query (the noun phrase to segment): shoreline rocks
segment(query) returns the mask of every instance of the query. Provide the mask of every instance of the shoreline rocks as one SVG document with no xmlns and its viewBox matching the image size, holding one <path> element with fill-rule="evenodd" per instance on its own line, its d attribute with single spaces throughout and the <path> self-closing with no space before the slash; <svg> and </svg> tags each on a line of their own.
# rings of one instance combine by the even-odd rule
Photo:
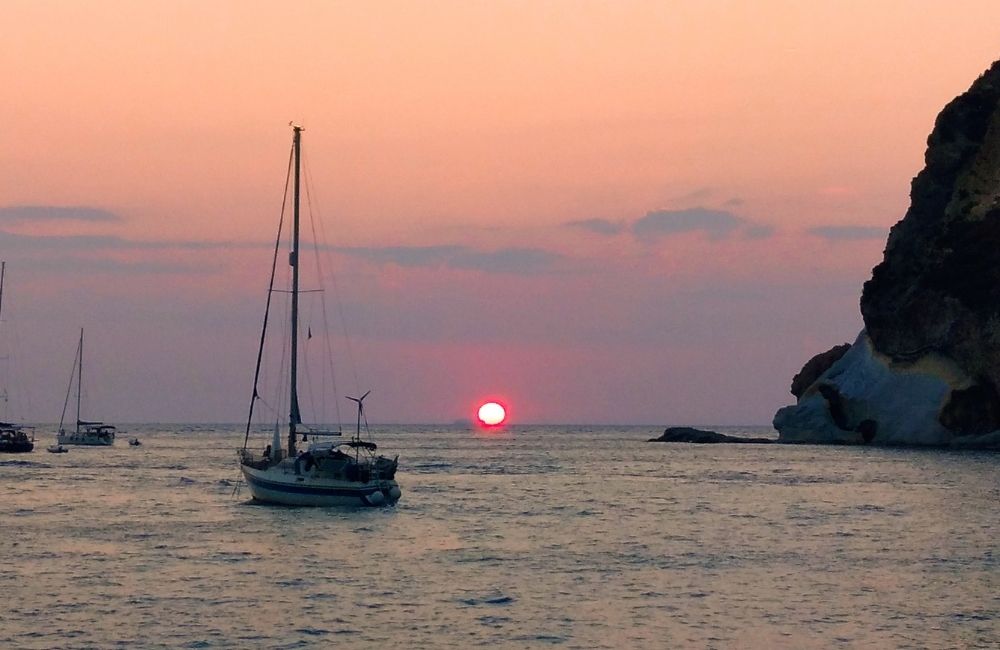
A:
<svg viewBox="0 0 1000 650">
<path fill-rule="evenodd" d="M 942 109 L 929 136 L 924 169 L 912 180 L 910 206 L 904 218 L 891 229 L 882 259 L 864 286 L 860 302 L 865 328 L 848 350 L 841 345 L 811 358 L 793 380 L 791 391 L 798 401 L 776 412 L 774 419 L 780 442 L 1000 449 L 1000 187 L 1000 64 L 998 60 L 963 93 Z"/>
<path fill-rule="evenodd" d="M 896 362 L 876 351 L 866 333 L 862 332 L 849 351 L 829 368 L 805 391 L 796 404 L 779 410 L 773 419 L 781 442 L 797 443 L 905 445 L 948 446 L 952 435 L 938 420 L 938 415 L 954 389 L 967 389 L 971 380 L 951 360 L 939 355 L 926 355 L 915 362 Z"/>
</svg>

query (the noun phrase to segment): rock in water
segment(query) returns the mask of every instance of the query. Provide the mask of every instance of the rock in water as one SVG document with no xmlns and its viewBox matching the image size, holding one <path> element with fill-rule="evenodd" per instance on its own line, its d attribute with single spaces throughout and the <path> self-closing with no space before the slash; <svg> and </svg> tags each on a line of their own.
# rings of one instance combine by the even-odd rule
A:
<svg viewBox="0 0 1000 650">
<path fill-rule="evenodd" d="M 668 427 L 659 438 L 652 438 L 647 442 L 680 442 L 706 444 L 725 443 L 741 443 L 768 444 L 776 441 L 766 438 L 755 438 L 732 436 L 712 431 L 702 430 L 689 427 Z"/>
<path fill-rule="evenodd" d="M 860 307 L 866 327 L 851 348 L 838 359 L 832 350 L 817 364 L 833 363 L 806 386 L 817 368 L 803 368 L 792 385 L 798 404 L 780 409 L 773 420 L 781 441 L 951 446 L 1000 448 L 1000 309 L 1000 64 L 998 60 L 964 93 L 943 108 L 928 139 L 924 168 L 912 181 L 910 210 L 891 230 L 882 262 L 873 269 L 872 277 L 864 286 Z"/>
<path fill-rule="evenodd" d="M 797 443 L 916 445 L 942 446 L 950 444 L 951 434 L 937 419 L 952 390 L 968 387 L 968 377 L 950 360 L 940 355 L 930 353 L 913 362 L 897 362 L 877 351 L 866 333 L 862 332 L 846 354 L 837 361 L 806 390 L 796 404 L 779 410 L 774 419 L 780 442 Z"/>
</svg>

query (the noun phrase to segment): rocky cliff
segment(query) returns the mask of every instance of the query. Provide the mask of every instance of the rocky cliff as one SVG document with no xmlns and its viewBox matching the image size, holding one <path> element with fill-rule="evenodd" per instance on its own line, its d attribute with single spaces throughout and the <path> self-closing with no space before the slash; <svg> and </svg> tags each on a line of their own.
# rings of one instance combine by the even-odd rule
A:
<svg viewBox="0 0 1000 650">
<path fill-rule="evenodd" d="M 860 305 L 866 328 L 848 351 L 816 356 L 796 378 L 797 404 L 777 411 L 774 422 L 782 441 L 1000 447 L 1000 262 L 1000 60 L 940 112 L 928 141 L 924 169 L 912 180 L 910 209 L 890 232 L 883 259 L 864 286 Z"/>
</svg>

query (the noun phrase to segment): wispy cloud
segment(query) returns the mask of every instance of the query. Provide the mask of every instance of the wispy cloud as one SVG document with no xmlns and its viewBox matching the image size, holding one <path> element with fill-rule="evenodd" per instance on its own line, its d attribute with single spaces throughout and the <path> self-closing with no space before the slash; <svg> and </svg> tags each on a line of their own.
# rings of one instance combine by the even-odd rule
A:
<svg viewBox="0 0 1000 650">
<path fill-rule="evenodd" d="M 0 230 L 0 245 L 22 250 L 71 251 L 80 252 L 95 251 L 166 250 L 202 250 L 235 248 L 250 249 L 269 247 L 269 244 L 262 242 L 189 241 L 153 240 L 134 240 L 112 235 L 26 235 Z"/>
<path fill-rule="evenodd" d="M 743 231 L 743 236 L 747 239 L 766 239 L 775 234 L 775 227 L 765 224 L 748 224 Z"/>
<path fill-rule="evenodd" d="M 680 234 L 701 232 L 713 239 L 723 239 L 735 236 L 742 236 L 749 239 L 760 239 L 770 237 L 774 231 L 770 226 L 756 223 L 727 211 L 697 207 L 683 210 L 666 210 L 652 211 L 632 224 L 632 233 L 640 239 L 675 236 Z"/>
<path fill-rule="evenodd" d="M 600 235 L 613 236 L 624 232 L 628 226 L 623 220 L 615 221 L 598 218 L 592 218 L 567 222 L 566 221 L 565 226 L 583 230 Z"/>
<path fill-rule="evenodd" d="M 435 245 L 427 246 L 357 247 L 324 247 L 334 253 L 364 259 L 375 264 L 392 264 L 412 268 L 444 268 L 479 271 L 494 274 L 534 275 L 554 271 L 565 258 L 559 254 L 539 248 L 510 247 L 493 250 L 481 250 L 461 245 Z M 68 254 L 79 254 L 109 252 L 122 253 L 135 252 L 224 250 L 272 248 L 273 243 L 248 241 L 134 240 L 112 235 L 27 235 L 0 230 L 0 249 L 8 248 L 26 252 L 54 252 Z M 142 265 L 132 264 L 136 270 L 167 271 L 173 267 L 169 264 L 160 265 L 156 262 L 150 261 Z M 109 268 L 123 268 L 123 263 L 109 262 Z M 87 268 L 98 268 L 92 264 Z"/>
<path fill-rule="evenodd" d="M 552 271 L 563 257 L 555 253 L 541 249 L 512 247 L 491 251 L 476 251 L 466 248 L 454 256 L 449 264 L 455 268 L 477 270 L 488 273 L 510 273 L 522 275 L 532 275 Z"/>
<path fill-rule="evenodd" d="M 746 202 L 740 197 L 732 197 L 724 199 L 721 189 L 709 186 L 705 186 L 667 199 L 667 205 L 675 206 L 696 205 L 720 205 L 725 208 L 732 207 L 737 207 L 742 205 Z"/>
<path fill-rule="evenodd" d="M 594 218 L 565 222 L 563 226 L 582 230 L 603 236 L 610 237 L 629 231 L 640 240 L 648 240 L 690 233 L 702 233 L 715 240 L 733 237 L 741 237 L 745 239 L 764 239 L 772 236 L 775 230 L 772 226 L 752 221 L 725 210 L 696 207 L 687 209 L 650 211 L 644 216 L 630 222 L 625 220 L 614 221 L 608 219 Z M 732 199 L 728 202 L 736 205 L 742 202 L 738 199 Z"/>
<path fill-rule="evenodd" d="M 887 237 L 888 232 L 884 227 L 866 226 L 845 226 L 830 225 L 814 227 L 808 230 L 809 234 L 828 240 L 881 240 Z"/>
<path fill-rule="evenodd" d="M 76 274 L 85 273 L 125 273 L 129 275 L 141 274 L 172 275 L 180 274 L 189 275 L 202 275 L 219 273 L 226 269 L 226 265 L 217 261 L 192 263 L 188 263 L 175 260 L 163 261 L 148 260 L 130 261 L 107 258 L 94 259 L 76 255 L 66 255 L 64 256 L 48 257 L 32 262 L 32 268 L 41 271 Z"/>
<path fill-rule="evenodd" d="M 541 249 L 512 247 L 488 251 L 479 250 L 464 246 L 444 245 L 419 247 L 367 247 L 334 249 L 339 253 L 364 259 L 377 264 L 396 264 L 400 266 L 420 268 L 446 268 L 506 274 L 531 275 L 552 271 L 563 257 L 558 254 Z"/>
<path fill-rule="evenodd" d="M 85 206 L 58 206 L 36 205 L 15 205 L 11 206 L 0 207 L 0 221 L 8 222 L 55 221 L 113 222 L 122 221 L 122 216 L 101 208 Z"/>
<path fill-rule="evenodd" d="M 417 268 L 447 266 L 450 259 L 462 251 L 463 247 L 451 245 L 411 247 L 400 246 L 386 247 L 339 247 L 332 249 L 336 252 L 363 259 L 376 264 L 394 264 L 399 266 Z"/>
</svg>

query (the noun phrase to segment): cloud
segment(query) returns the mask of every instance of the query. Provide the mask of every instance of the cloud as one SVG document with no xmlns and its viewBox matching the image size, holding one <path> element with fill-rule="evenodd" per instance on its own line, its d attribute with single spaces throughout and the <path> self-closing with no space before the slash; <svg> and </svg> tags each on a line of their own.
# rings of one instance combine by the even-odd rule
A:
<svg viewBox="0 0 1000 650">
<path fill-rule="evenodd" d="M 808 230 L 809 234 L 828 240 L 835 240 L 842 241 L 849 240 L 853 241 L 860 240 L 884 240 L 887 236 L 888 232 L 884 227 L 866 226 L 841 226 L 831 225 L 829 226 L 820 226 L 812 228 Z"/>
<path fill-rule="evenodd" d="M 510 273 L 522 275 L 532 275 L 551 271 L 562 257 L 555 253 L 539 249 L 511 247 L 494 251 L 483 252 L 466 249 L 455 255 L 450 264 L 454 268 L 477 270 L 489 273 Z"/>
<path fill-rule="evenodd" d="M 0 221 L 13 222 L 38 221 L 75 221 L 98 222 L 117 222 L 122 221 L 122 217 L 112 212 L 99 208 L 84 206 L 17 205 L 13 206 L 0 207 Z"/>
<path fill-rule="evenodd" d="M 90 259 L 78 256 L 61 256 L 53 259 L 48 258 L 31 262 L 33 269 L 50 272 L 78 274 L 86 272 L 103 273 L 126 273 L 130 275 L 138 274 L 199 275 L 220 273 L 226 269 L 226 265 L 216 261 L 209 262 L 187 263 L 174 260 L 166 261 L 145 260 L 141 261 L 125 261 L 106 258 L 100 259 Z"/>
<path fill-rule="evenodd" d="M 376 264 L 393 264 L 405 267 L 421 268 L 446 266 L 449 259 L 461 251 L 463 247 L 448 245 L 442 246 L 406 247 L 401 246 L 391 247 L 356 247 L 352 248 L 340 247 L 333 249 L 339 253 L 360 258 Z"/>
<path fill-rule="evenodd" d="M 79 252 L 105 250 L 125 251 L 136 250 L 204 250 L 230 248 L 251 249 L 270 247 L 272 245 L 261 242 L 180 241 L 131 240 L 112 235 L 28 235 L 12 233 L 0 229 L 0 244 L 21 250 L 73 251 Z"/>
<path fill-rule="evenodd" d="M 617 235 L 624 231 L 627 227 L 625 221 L 614 221 L 598 218 L 592 218 L 567 222 L 566 221 L 565 226 L 584 230 L 601 235 L 610 236 Z"/>
<path fill-rule="evenodd" d="M 553 271 L 564 258 L 559 254 L 541 249 L 516 247 L 485 251 L 459 245 L 437 245 L 431 246 L 359 247 L 355 248 L 329 247 L 332 252 L 364 259 L 375 264 L 391 264 L 413 268 L 448 268 L 460 270 L 473 270 L 494 274 L 534 275 Z M 246 241 L 180 241 L 132 240 L 113 235 L 26 235 L 0 230 L 0 248 L 9 248 L 24 252 L 54 252 L 70 254 L 76 253 L 148 251 L 191 251 L 237 249 L 271 249 L 273 243 Z M 134 269 L 155 272 L 170 270 L 170 264 L 160 267 L 150 261 L 144 266 L 135 264 Z M 122 268 L 121 264 L 114 262 L 115 268 Z"/>
<path fill-rule="evenodd" d="M 775 231 L 774 227 L 766 224 L 748 224 L 743 231 L 743 235 L 745 239 L 766 239 L 772 236 Z"/>
<path fill-rule="evenodd" d="M 540 249 L 511 247 L 490 251 L 481 251 L 464 246 L 444 245 L 419 247 L 379 247 L 337 248 L 336 252 L 364 259 L 377 264 L 396 264 L 400 266 L 418 268 L 447 268 L 463 270 L 474 270 L 490 273 L 533 275 L 553 270 L 562 257 L 558 254 Z"/>
<path fill-rule="evenodd" d="M 737 236 L 749 240 L 756 240 L 770 238 L 776 230 L 771 226 L 740 217 L 729 211 L 699 207 L 685 209 L 650 211 L 644 216 L 631 222 L 594 218 L 565 222 L 563 226 L 584 230 L 601 236 L 610 237 L 629 230 L 639 241 L 690 233 L 702 233 L 715 240 Z M 732 199 L 726 203 L 738 204 L 743 202 L 739 199 Z"/>
<path fill-rule="evenodd" d="M 632 224 L 632 231 L 635 236 L 641 238 L 667 236 L 695 232 L 702 232 L 716 239 L 726 238 L 741 228 L 752 224 L 727 211 L 699 208 L 680 210 L 662 210 L 649 212 Z"/>
</svg>

